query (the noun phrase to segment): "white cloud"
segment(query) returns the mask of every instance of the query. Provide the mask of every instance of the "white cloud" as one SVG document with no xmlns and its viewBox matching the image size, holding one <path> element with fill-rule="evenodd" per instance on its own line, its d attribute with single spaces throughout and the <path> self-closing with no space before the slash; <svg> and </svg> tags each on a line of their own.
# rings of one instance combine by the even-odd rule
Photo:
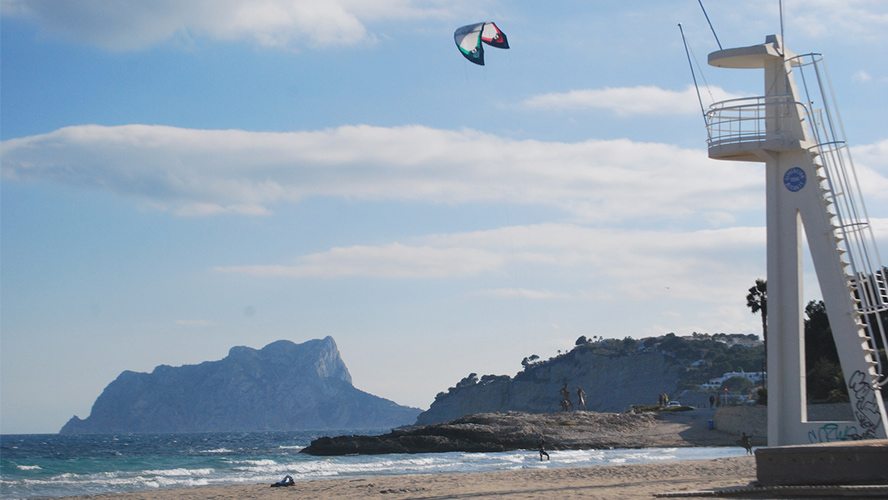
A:
<svg viewBox="0 0 888 500">
<path fill-rule="evenodd" d="M 872 76 L 864 70 L 859 70 L 852 75 L 852 80 L 860 83 L 864 83 L 872 81 Z"/>
<path fill-rule="evenodd" d="M 621 140 L 591 140 L 574 143 L 510 140 L 469 129 L 454 131 L 417 126 L 390 127 L 346 126 L 320 131 L 277 133 L 230 130 L 196 130 L 162 126 L 132 125 L 111 127 L 91 125 L 64 128 L 47 134 L 3 141 L 2 176 L 7 179 L 35 180 L 96 188 L 146 200 L 152 205 L 184 215 L 208 215 L 222 213 L 267 214 L 275 203 L 294 203 L 312 195 L 365 200 L 402 200 L 451 204 L 474 202 L 505 203 L 556 207 L 588 221 L 705 219 L 714 224 L 728 224 L 742 211 L 757 210 L 761 202 L 763 178 L 747 165 L 709 160 L 704 151 L 684 149 L 672 145 Z"/>
<path fill-rule="evenodd" d="M 888 9 L 884 0 L 809 0 L 802 2 L 786 2 L 785 12 L 786 28 L 790 35 L 795 32 L 814 37 L 843 36 L 852 36 L 865 40 L 884 40 L 888 27 Z"/>
<path fill-rule="evenodd" d="M 575 297 L 569 293 L 555 292 L 547 290 L 534 290 L 522 288 L 502 288 L 498 289 L 480 290 L 472 295 L 488 297 L 517 297 L 531 299 L 569 299 Z M 553 325 L 556 330 L 558 325 Z"/>
<path fill-rule="evenodd" d="M 888 240 L 888 218 L 872 218 L 872 216 L 869 220 L 872 227 L 873 232 L 875 236 L 878 240 Z"/>
<path fill-rule="evenodd" d="M 524 101 L 523 105 L 530 108 L 557 111 L 575 111 L 589 109 L 606 109 L 621 115 L 667 115 L 700 113 L 700 104 L 695 87 L 691 84 L 682 91 L 675 91 L 653 86 L 645 86 L 574 90 L 562 93 L 551 93 L 534 96 Z M 732 94 L 718 87 L 700 89 L 704 108 L 712 103 L 741 96 Z"/>
<path fill-rule="evenodd" d="M 888 171 L 888 138 L 872 144 L 857 146 L 853 147 L 852 151 L 854 158 L 857 163 L 862 163 L 876 170 L 884 171 Z"/>
<path fill-rule="evenodd" d="M 873 144 L 858 146 L 851 148 L 856 176 L 865 200 L 882 201 L 888 200 L 888 179 L 886 175 L 888 171 L 888 138 Z"/>
<path fill-rule="evenodd" d="M 179 326 L 196 327 L 205 327 L 212 326 L 213 322 L 206 320 L 178 320 L 174 323 Z"/>
<path fill-rule="evenodd" d="M 851 78 L 852 81 L 862 84 L 872 84 L 870 83 L 883 84 L 888 83 L 888 77 L 884 76 L 879 77 L 875 76 L 864 70 L 859 70 L 852 75 Z"/>
<path fill-rule="evenodd" d="M 188 203 L 174 210 L 175 214 L 183 216 L 200 216 L 226 214 L 255 215 L 270 215 L 272 212 L 265 207 L 254 204 L 240 204 L 225 206 L 212 203 Z M 157 208 L 164 209 L 160 204 Z"/>
<path fill-rule="evenodd" d="M 483 249 L 461 248 L 435 248 L 395 243 L 380 247 L 358 246 L 332 249 L 328 252 L 306 256 L 296 265 L 261 265 L 216 267 L 216 272 L 297 278 L 319 277 L 326 278 L 352 277 L 356 276 L 384 278 L 445 278 L 474 275 L 502 267 L 502 257 Z"/>
<path fill-rule="evenodd" d="M 398 279 L 434 278 L 468 278 L 520 269 L 530 273 L 535 269 L 542 275 L 563 287 L 574 276 L 581 274 L 606 287 L 598 289 L 561 290 L 548 288 L 534 289 L 519 287 L 484 289 L 473 293 L 478 296 L 534 299 L 643 300 L 666 298 L 707 302 L 732 301 L 734 291 L 739 290 L 763 266 L 765 229 L 741 227 L 715 230 L 620 230 L 551 223 L 535 225 L 508 227 L 493 230 L 419 237 L 409 242 L 370 247 L 364 246 L 334 249 L 300 258 L 295 265 L 252 265 L 215 268 L 216 272 L 245 274 L 259 277 L 316 278 L 365 277 Z"/>
<path fill-rule="evenodd" d="M 53 0 L 3 0 L 3 15 L 26 18 L 35 23 L 43 36 L 60 36 L 113 51 L 142 49 L 171 40 L 187 40 L 201 36 L 220 41 L 248 39 L 262 46 L 279 47 L 305 46 L 316 47 L 354 45 L 374 38 L 367 30 L 366 23 L 381 20 L 398 20 L 446 16 L 445 4 L 439 1 L 395 0 L 157 0 L 135 0 L 58 2 Z"/>
</svg>

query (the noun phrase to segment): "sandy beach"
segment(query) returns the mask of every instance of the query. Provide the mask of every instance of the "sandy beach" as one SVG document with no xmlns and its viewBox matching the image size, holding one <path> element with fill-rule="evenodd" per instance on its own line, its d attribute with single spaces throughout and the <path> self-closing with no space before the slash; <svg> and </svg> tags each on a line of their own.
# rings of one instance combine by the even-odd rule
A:
<svg viewBox="0 0 888 500">
<path fill-rule="evenodd" d="M 523 498 L 556 498 L 613 499 L 654 498 L 655 494 L 698 490 L 749 486 L 756 480 L 755 459 L 751 456 L 710 460 L 666 462 L 644 464 L 427 475 L 401 475 L 307 481 L 283 488 L 271 488 L 269 484 L 260 484 L 153 491 L 71 497 L 83 500 L 227 500 L 315 498 L 356 499 L 376 498 L 390 500 L 410 499 Z M 662 416 L 655 424 L 631 435 L 635 443 L 646 447 L 675 446 L 715 446 L 732 444 L 736 437 L 730 434 L 708 430 L 705 423 L 714 412 L 703 410 Z M 552 460 L 558 461 L 558 450 L 551 450 Z"/>
<path fill-rule="evenodd" d="M 693 490 L 749 486 L 755 479 L 755 459 L 751 456 L 711 460 L 608 466 L 432 475 L 384 476 L 354 479 L 341 479 L 298 482 L 292 487 L 272 488 L 267 484 L 228 486 L 72 497 L 83 500 L 242 500 L 261 499 L 266 500 L 303 498 L 368 499 L 452 499 L 485 498 L 535 499 L 540 498 L 621 500 L 639 498 L 654 498 L 655 494 Z M 553 459 L 557 460 L 557 453 L 553 453 Z"/>
</svg>

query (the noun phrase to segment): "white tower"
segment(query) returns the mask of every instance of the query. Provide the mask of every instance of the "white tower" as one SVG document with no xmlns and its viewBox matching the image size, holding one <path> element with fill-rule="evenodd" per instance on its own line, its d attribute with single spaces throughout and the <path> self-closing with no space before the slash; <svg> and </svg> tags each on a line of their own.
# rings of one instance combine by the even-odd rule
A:
<svg viewBox="0 0 888 500">
<path fill-rule="evenodd" d="M 766 163 L 767 214 L 768 446 L 801 444 L 852 439 L 886 438 L 886 410 L 879 391 L 878 358 L 873 356 L 873 335 L 886 336 L 877 315 L 888 308 L 885 273 L 880 263 L 842 131 L 820 54 L 797 56 L 784 47 L 780 36 L 770 35 L 764 44 L 717 51 L 709 55 L 709 65 L 724 68 L 764 69 L 765 96 L 739 99 L 714 103 L 707 114 L 709 157 L 716 159 Z M 804 299 L 802 293 L 802 234 L 806 235 L 851 400 L 853 421 L 808 422 L 805 388 Z"/>
</svg>

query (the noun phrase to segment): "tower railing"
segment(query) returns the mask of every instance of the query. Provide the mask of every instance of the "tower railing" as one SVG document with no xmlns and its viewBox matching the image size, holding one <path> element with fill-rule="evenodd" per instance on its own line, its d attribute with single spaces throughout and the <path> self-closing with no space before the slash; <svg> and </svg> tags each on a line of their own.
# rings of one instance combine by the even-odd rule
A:
<svg viewBox="0 0 888 500">
<path fill-rule="evenodd" d="M 767 139 L 766 122 L 766 104 L 769 100 L 763 96 L 756 97 L 738 98 L 713 103 L 706 115 L 706 120 L 708 136 L 707 143 L 710 148 L 722 146 L 736 145 L 744 143 L 758 143 L 763 142 Z"/>
</svg>

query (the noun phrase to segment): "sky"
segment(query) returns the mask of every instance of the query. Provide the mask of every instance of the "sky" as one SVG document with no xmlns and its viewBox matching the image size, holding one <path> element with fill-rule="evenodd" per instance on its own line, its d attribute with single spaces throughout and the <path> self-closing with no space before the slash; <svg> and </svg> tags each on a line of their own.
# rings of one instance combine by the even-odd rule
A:
<svg viewBox="0 0 888 500">
<path fill-rule="evenodd" d="M 515 375 L 524 356 L 550 357 L 573 346 L 578 336 L 616 338 L 699 333 L 760 333 L 760 319 L 746 307 L 745 294 L 756 278 L 766 277 L 764 165 L 708 160 L 704 125 L 678 23 L 685 32 L 703 103 L 763 93 L 761 71 L 709 68 L 705 56 L 716 49 L 754 45 L 781 29 L 777 0 L 704 1 L 717 41 L 696 0 L 577 1 L 351 0 L 136 0 L 102 1 L 2 0 L 0 22 L 0 433 L 55 433 L 73 414 L 85 419 L 101 390 L 124 370 L 149 372 L 161 364 L 177 366 L 224 358 L 231 347 L 333 337 L 358 389 L 425 410 L 437 395 L 470 373 Z M 888 2 L 877 0 L 786 0 L 783 27 L 786 43 L 795 53 L 824 53 L 874 232 L 881 248 L 888 248 L 888 128 L 881 119 L 888 110 Z M 495 21 L 510 41 L 510 50 L 487 49 L 485 67 L 465 61 L 452 41 L 455 28 L 480 21 Z M 819 297 L 809 271 L 805 297 Z"/>
</svg>

